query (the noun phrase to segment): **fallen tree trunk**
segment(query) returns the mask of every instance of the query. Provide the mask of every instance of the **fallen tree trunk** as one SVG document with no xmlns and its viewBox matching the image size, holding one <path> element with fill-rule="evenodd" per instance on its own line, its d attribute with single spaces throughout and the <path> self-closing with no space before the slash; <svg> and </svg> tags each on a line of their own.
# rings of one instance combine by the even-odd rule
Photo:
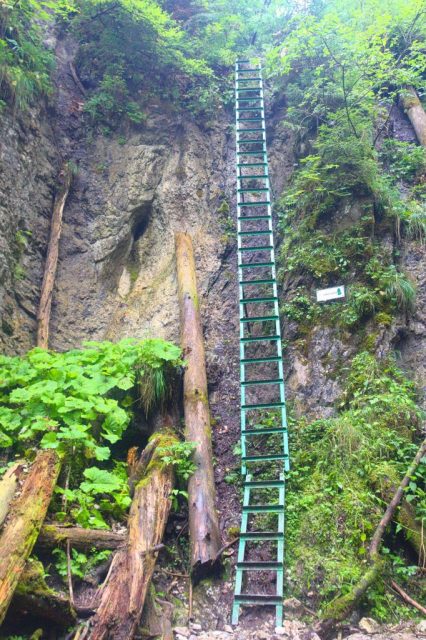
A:
<svg viewBox="0 0 426 640">
<path fill-rule="evenodd" d="M 426 113 L 418 97 L 416 90 L 411 86 L 405 88 L 401 95 L 401 101 L 404 109 L 414 129 L 419 142 L 421 145 L 426 147 Z"/>
<path fill-rule="evenodd" d="M 404 495 L 404 492 L 410 481 L 420 462 L 426 453 L 426 438 L 420 446 L 403 479 L 396 490 L 380 522 L 375 531 L 370 544 L 369 551 L 369 560 L 370 566 L 362 577 L 353 587 L 350 592 L 338 598 L 328 605 L 324 612 L 323 620 L 320 624 L 320 630 L 326 632 L 332 628 L 336 622 L 341 622 L 347 618 L 371 585 L 375 582 L 383 566 L 383 561 L 379 553 L 384 533 Z"/>
<path fill-rule="evenodd" d="M 118 533 L 106 530 L 86 529 L 79 527 L 68 527 L 55 524 L 48 524 L 42 526 L 37 542 L 37 548 L 51 548 L 59 546 L 65 546 L 68 541 L 73 548 L 84 549 L 90 547 L 98 549 L 115 549 L 127 542 L 125 533 Z"/>
<path fill-rule="evenodd" d="M 184 375 L 184 401 L 185 435 L 187 441 L 195 443 L 194 461 L 197 469 L 188 482 L 189 525 L 191 550 L 190 560 L 192 576 L 196 579 L 218 567 L 218 553 L 221 546 L 221 539 L 216 508 L 216 494 L 214 477 L 209 406 L 208 402 L 207 381 L 204 347 L 197 293 L 195 265 L 191 237 L 184 233 L 176 233 L 175 237 L 179 298 L 181 321 L 181 342 L 183 357 L 187 364 Z"/>
<path fill-rule="evenodd" d="M 38 560 L 30 560 L 26 565 L 14 594 L 9 611 L 12 613 L 26 614 L 48 620 L 62 627 L 67 627 L 75 623 L 77 616 L 71 605 L 70 600 L 52 590 L 45 582 L 43 565 Z"/>
<path fill-rule="evenodd" d="M 31 553 L 47 511 L 60 470 L 60 461 L 56 451 L 46 450 L 38 453 L 28 475 L 23 484 L 21 494 L 12 502 L 7 521 L 0 535 L 0 625 L 3 621 L 14 592 L 22 574 L 27 560 Z"/>
<path fill-rule="evenodd" d="M 8 515 L 10 505 L 15 495 L 20 477 L 24 468 L 24 461 L 18 461 L 6 471 L 0 481 L 0 528 Z"/>
<path fill-rule="evenodd" d="M 72 179 L 72 170 L 67 162 L 63 167 L 60 174 L 61 183 L 54 202 L 49 242 L 47 255 L 41 292 L 40 302 L 37 317 L 38 322 L 37 337 L 37 346 L 48 349 L 49 329 L 53 290 L 55 282 L 59 251 L 59 244 L 62 228 L 63 210 L 70 190 Z"/>
<path fill-rule="evenodd" d="M 142 476 L 136 484 L 128 521 L 128 533 L 127 544 L 116 552 L 106 579 L 99 592 L 100 604 L 90 624 L 90 628 L 87 638 L 91 640 L 131 640 L 136 632 L 139 622 L 158 554 L 157 549 L 162 540 L 171 506 L 171 493 L 174 483 L 173 465 L 165 465 L 157 451 L 159 447 L 166 447 L 179 442 L 172 433 L 155 433 L 151 439 L 143 454 L 148 461 Z"/>
</svg>

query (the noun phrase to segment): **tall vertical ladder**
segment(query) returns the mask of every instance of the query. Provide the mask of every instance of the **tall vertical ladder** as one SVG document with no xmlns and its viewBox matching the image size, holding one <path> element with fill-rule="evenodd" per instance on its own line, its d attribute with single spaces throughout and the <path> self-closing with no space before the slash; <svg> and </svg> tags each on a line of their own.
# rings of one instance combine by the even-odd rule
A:
<svg viewBox="0 0 426 640">
<path fill-rule="evenodd" d="M 232 623 L 238 624 L 241 605 L 275 605 L 277 626 L 281 626 L 283 617 L 285 471 L 289 470 L 289 459 L 282 348 L 277 288 L 270 186 L 266 142 L 264 99 L 261 65 L 251 66 L 249 60 L 237 60 L 235 69 L 238 262 L 240 333 L 241 457 L 244 484 L 241 528 L 237 561 Z M 254 572 L 266 572 L 267 590 L 249 585 Z"/>
</svg>

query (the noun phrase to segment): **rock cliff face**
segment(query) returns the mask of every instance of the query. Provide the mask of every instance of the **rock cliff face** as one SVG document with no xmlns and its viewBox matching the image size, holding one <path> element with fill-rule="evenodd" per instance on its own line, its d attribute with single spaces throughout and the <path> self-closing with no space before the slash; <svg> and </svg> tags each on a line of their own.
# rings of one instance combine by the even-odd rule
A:
<svg viewBox="0 0 426 640">
<path fill-rule="evenodd" d="M 35 315 L 40 291 L 42 269 L 48 235 L 58 160 L 58 154 L 53 135 L 45 110 L 43 108 L 18 119 L 11 114 L 1 118 L 0 125 L 0 312 L 1 319 L 0 334 L 1 349 L 10 353 L 23 351 L 34 346 Z"/>
</svg>

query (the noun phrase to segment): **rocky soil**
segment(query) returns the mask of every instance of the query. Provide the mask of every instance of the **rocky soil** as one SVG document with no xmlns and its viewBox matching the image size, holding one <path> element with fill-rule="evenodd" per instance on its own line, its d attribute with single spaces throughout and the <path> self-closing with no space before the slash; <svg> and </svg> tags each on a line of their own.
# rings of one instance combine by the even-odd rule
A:
<svg viewBox="0 0 426 640">
<path fill-rule="evenodd" d="M 281 627 L 275 627 L 271 625 L 263 624 L 245 630 L 227 625 L 221 630 L 213 631 L 204 631 L 199 623 L 187 626 L 174 628 L 174 635 L 177 640 L 320 640 L 320 636 L 316 633 L 315 629 L 298 620 L 286 619 Z M 426 637 L 426 620 L 417 624 L 381 625 L 371 618 L 362 618 L 357 626 L 352 626 L 341 630 L 332 640 L 391 640 L 414 640 Z"/>
</svg>

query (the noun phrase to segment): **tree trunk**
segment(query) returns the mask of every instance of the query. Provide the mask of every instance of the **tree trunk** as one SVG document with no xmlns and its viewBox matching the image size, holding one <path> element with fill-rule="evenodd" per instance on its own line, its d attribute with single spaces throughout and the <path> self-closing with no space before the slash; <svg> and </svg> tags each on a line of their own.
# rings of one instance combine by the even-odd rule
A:
<svg viewBox="0 0 426 640">
<path fill-rule="evenodd" d="M 58 476 L 60 468 L 59 457 L 55 451 L 47 450 L 38 453 L 28 475 L 23 484 L 20 495 L 13 501 L 9 513 L 9 517 L 0 536 L 0 625 L 3 621 L 7 610 L 28 558 L 31 553 L 47 511 Z"/>
<path fill-rule="evenodd" d="M 50 235 L 43 280 L 39 308 L 37 318 L 38 322 L 37 337 L 37 346 L 48 349 L 50 315 L 53 290 L 55 282 L 57 268 L 59 249 L 59 244 L 62 228 L 63 211 L 71 185 L 72 179 L 72 172 L 70 166 L 66 163 L 63 167 L 60 174 L 61 184 L 55 198 L 52 217 Z"/>
<path fill-rule="evenodd" d="M 336 599 L 327 606 L 324 612 L 324 619 L 320 624 L 320 631 L 325 632 L 330 630 L 336 622 L 340 622 L 346 619 L 369 588 L 375 582 L 384 564 L 379 552 L 383 536 L 387 527 L 393 518 L 394 514 L 404 495 L 405 490 L 409 483 L 421 460 L 426 453 L 426 438 L 420 446 L 403 479 L 396 490 L 380 522 L 375 531 L 370 544 L 369 551 L 369 559 L 370 565 L 366 572 L 352 588 L 350 592 Z"/>
<path fill-rule="evenodd" d="M 184 375 L 184 401 L 185 435 L 187 440 L 196 444 L 194 459 L 197 468 L 188 483 L 189 523 L 191 550 L 191 569 L 193 577 L 196 579 L 218 567 L 218 552 L 221 546 L 221 539 L 216 508 L 216 496 L 213 465 L 209 406 L 208 400 L 205 356 L 197 293 L 195 264 L 191 237 L 184 233 L 176 233 L 175 237 L 179 299 L 181 320 L 181 344 L 183 351 L 183 357 L 187 364 Z"/>
<path fill-rule="evenodd" d="M 25 463 L 23 461 L 19 461 L 9 468 L 0 480 L 0 528 L 8 515 L 10 505 L 15 495 L 18 486 L 18 482 L 24 468 Z"/>
<path fill-rule="evenodd" d="M 68 540 L 72 547 L 80 549 L 91 547 L 98 549 L 115 549 L 126 543 L 126 534 L 106 530 L 86 529 L 79 527 L 68 527 L 55 524 L 42 525 L 37 541 L 37 548 L 46 548 L 50 549 L 59 546 L 65 546 Z"/>
<path fill-rule="evenodd" d="M 128 535 L 127 544 L 116 552 L 104 584 L 99 593 L 100 604 L 91 622 L 88 640 L 131 640 L 137 629 L 157 557 L 156 549 L 162 540 L 171 505 L 170 497 L 174 482 L 174 474 L 172 465 L 165 465 L 156 451 L 158 447 L 167 447 L 177 442 L 176 437 L 169 433 L 157 433 L 152 437 L 144 453 L 149 460 L 142 477 L 136 484 L 128 521 Z"/>
<path fill-rule="evenodd" d="M 39 617 L 43 619 L 48 620 L 62 627 L 68 627 L 76 622 L 76 614 L 71 605 L 69 599 L 55 592 L 46 584 L 44 576 L 44 569 L 42 563 L 36 560 L 32 560 L 27 562 L 15 592 L 9 609 L 10 613 L 29 614 L 34 617 Z"/>
<path fill-rule="evenodd" d="M 418 97 L 416 90 L 412 87 L 406 87 L 401 94 L 401 101 L 404 109 L 414 129 L 419 142 L 422 146 L 426 147 L 426 113 Z"/>
</svg>

